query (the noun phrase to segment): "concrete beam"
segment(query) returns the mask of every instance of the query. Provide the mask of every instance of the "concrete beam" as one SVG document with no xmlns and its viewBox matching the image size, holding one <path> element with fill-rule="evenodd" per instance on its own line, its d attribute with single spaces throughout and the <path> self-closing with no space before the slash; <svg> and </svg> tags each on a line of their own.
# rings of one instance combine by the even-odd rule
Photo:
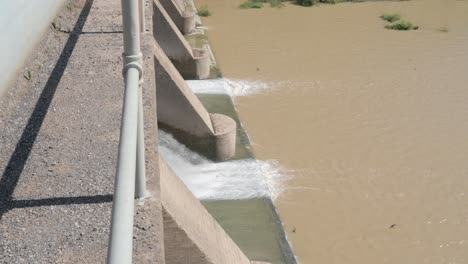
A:
<svg viewBox="0 0 468 264">
<path fill-rule="evenodd" d="M 164 123 L 198 137 L 208 137 L 213 134 L 213 129 L 209 113 L 207 111 L 185 82 L 182 77 L 160 47 L 155 44 L 155 61 L 158 108 L 158 121 Z"/>
<path fill-rule="evenodd" d="M 232 118 L 219 114 L 210 114 L 191 90 L 177 70 L 163 51 L 155 42 L 155 61 L 158 121 L 165 128 L 169 128 L 174 135 L 178 140 L 200 152 L 210 158 L 215 159 L 226 160 L 234 156 L 235 152 L 236 130 L 236 123 Z"/>
<path fill-rule="evenodd" d="M 209 51 L 206 47 L 200 49 L 198 48 L 192 48 L 188 43 L 167 12 L 158 0 L 153 0 L 153 34 L 156 41 L 167 55 L 183 77 L 187 79 L 204 79 L 209 76 L 211 63 Z"/>
</svg>

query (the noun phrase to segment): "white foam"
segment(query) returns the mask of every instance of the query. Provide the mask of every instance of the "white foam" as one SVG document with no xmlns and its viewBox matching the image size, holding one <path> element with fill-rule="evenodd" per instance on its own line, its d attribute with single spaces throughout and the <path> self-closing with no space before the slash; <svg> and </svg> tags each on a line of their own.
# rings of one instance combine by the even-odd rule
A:
<svg viewBox="0 0 468 264">
<path fill-rule="evenodd" d="M 257 197 L 270 197 L 274 200 L 278 196 L 281 191 L 285 177 L 280 168 L 275 162 L 269 161 L 263 161 L 252 159 L 248 159 L 220 162 L 213 162 L 190 150 L 176 140 L 170 134 L 160 131 L 159 135 L 160 143 L 160 153 L 165 160 L 193 193 L 198 199 L 245 199 Z"/>
<path fill-rule="evenodd" d="M 195 94 L 225 94 L 229 95 L 233 97 L 242 96 L 246 96 L 256 94 L 272 88 L 274 85 L 257 81 L 239 80 L 235 80 L 223 78 L 217 78 L 219 79 L 201 80 L 190 80 L 186 82 Z"/>
</svg>

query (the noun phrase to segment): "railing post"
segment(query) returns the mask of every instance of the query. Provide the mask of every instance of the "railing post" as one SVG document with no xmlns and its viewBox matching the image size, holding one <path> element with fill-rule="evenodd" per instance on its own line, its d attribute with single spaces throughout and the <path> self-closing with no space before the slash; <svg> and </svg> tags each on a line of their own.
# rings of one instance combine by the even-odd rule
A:
<svg viewBox="0 0 468 264">
<path fill-rule="evenodd" d="M 141 77 L 139 85 L 138 113 L 138 134 L 137 139 L 136 174 L 136 181 L 135 190 L 137 198 L 144 198 L 146 194 L 145 157 L 144 131 L 144 124 L 143 101 L 142 90 L 143 80 Z M 141 33 L 145 33 L 145 12 L 144 14 L 145 6 L 145 0 L 138 0 L 140 24 L 139 26 Z"/>
<path fill-rule="evenodd" d="M 137 198 L 144 198 L 146 194 L 146 188 L 145 165 L 145 154 L 144 131 L 144 122 L 143 103 L 142 88 L 142 84 L 140 84 L 138 89 L 139 94 L 138 103 L 138 117 L 137 138 L 137 142 L 136 165 L 136 176 L 135 189 Z"/>
</svg>

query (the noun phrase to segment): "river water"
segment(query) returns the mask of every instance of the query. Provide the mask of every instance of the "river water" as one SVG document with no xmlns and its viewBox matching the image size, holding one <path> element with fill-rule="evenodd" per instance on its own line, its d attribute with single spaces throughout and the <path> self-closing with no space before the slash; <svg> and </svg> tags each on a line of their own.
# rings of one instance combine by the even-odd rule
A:
<svg viewBox="0 0 468 264">
<path fill-rule="evenodd" d="M 301 263 L 468 263 L 468 0 L 421 0 L 382 2 L 347 3 L 306 8 L 290 4 L 282 8 L 243 10 L 236 8 L 240 1 L 224 0 L 200 0 L 197 5 L 207 4 L 213 15 L 203 20 L 208 29 L 211 45 L 225 78 L 256 85 L 247 85 L 244 92 L 235 98 L 235 104 L 252 142 L 255 154 L 261 160 L 276 160 L 289 175 L 284 192 L 275 200 L 294 250 Z M 397 13 L 421 27 L 416 31 L 392 31 L 384 28 L 385 22 L 378 18 L 384 13 Z"/>
</svg>

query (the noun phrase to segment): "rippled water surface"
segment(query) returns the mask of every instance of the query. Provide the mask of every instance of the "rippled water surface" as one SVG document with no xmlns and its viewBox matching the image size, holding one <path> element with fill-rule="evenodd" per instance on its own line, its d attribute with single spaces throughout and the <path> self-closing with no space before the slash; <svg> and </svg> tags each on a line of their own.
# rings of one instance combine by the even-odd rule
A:
<svg viewBox="0 0 468 264">
<path fill-rule="evenodd" d="M 252 141 L 256 156 L 262 160 L 277 160 L 293 177 L 286 185 L 287 190 L 276 201 L 295 251 L 302 263 L 468 263 L 468 17 L 468 0 L 418 0 L 383 2 L 347 3 L 306 8 L 290 4 L 280 9 L 266 7 L 258 10 L 241 10 L 236 7 L 240 2 L 229 0 L 200 0 L 198 4 L 207 4 L 214 16 L 204 19 L 215 55 L 227 81 L 241 81 L 247 85 L 240 92 L 234 89 L 236 106 Z M 379 16 L 385 13 L 396 13 L 420 26 L 419 30 L 406 32 L 386 30 Z M 249 92 L 250 87 L 255 87 L 255 92 Z"/>
</svg>

